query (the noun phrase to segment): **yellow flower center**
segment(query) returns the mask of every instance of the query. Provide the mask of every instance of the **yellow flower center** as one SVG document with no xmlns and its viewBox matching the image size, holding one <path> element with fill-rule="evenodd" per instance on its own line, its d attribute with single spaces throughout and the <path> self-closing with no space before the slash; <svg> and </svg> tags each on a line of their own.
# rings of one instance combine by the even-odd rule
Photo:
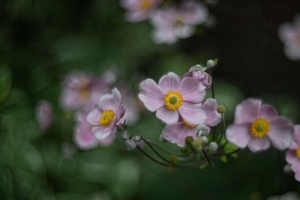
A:
<svg viewBox="0 0 300 200">
<path fill-rule="evenodd" d="M 179 17 L 175 20 L 174 25 L 176 26 L 183 25 L 183 22 L 181 18 Z"/>
<path fill-rule="evenodd" d="M 296 155 L 299 159 L 300 158 L 300 145 L 296 151 Z"/>
<path fill-rule="evenodd" d="M 183 101 L 182 95 L 179 91 L 175 90 L 170 90 L 164 97 L 166 107 L 171 110 L 175 110 L 179 108 L 182 105 Z"/>
<path fill-rule="evenodd" d="M 81 88 L 80 91 L 80 97 L 83 99 L 88 99 L 89 95 L 89 91 L 87 89 L 83 88 Z"/>
<path fill-rule="evenodd" d="M 80 82 L 79 88 L 80 92 L 80 97 L 83 99 L 87 99 L 89 96 L 89 92 L 87 88 L 88 88 L 89 80 L 85 78 L 82 78 Z"/>
<path fill-rule="evenodd" d="M 262 118 L 259 118 L 257 119 L 251 124 L 250 129 L 251 134 L 255 137 L 261 138 L 262 137 L 267 136 L 268 133 L 270 129 L 270 125 L 268 121 L 266 119 Z"/>
<path fill-rule="evenodd" d="M 198 125 L 194 124 L 188 124 L 186 120 L 183 119 L 183 123 L 188 127 L 192 129 L 196 127 Z"/>
<path fill-rule="evenodd" d="M 139 7 L 140 7 L 141 10 L 147 10 L 151 8 L 152 7 L 152 3 L 148 0 L 142 0 Z"/>
<path fill-rule="evenodd" d="M 105 110 L 102 114 L 99 120 L 100 125 L 106 125 L 110 123 L 111 123 L 114 118 L 115 114 L 113 110 Z"/>
</svg>

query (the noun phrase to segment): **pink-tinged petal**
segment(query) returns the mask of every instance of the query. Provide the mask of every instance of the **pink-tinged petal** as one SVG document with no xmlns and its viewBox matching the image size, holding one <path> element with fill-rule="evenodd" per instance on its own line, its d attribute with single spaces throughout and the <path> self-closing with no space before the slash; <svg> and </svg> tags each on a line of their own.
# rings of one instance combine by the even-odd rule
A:
<svg viewBox="0 0 300 200">
<path fill-rule="evenodd" d="M 100 121 L 99 123 L 100 116 L 101 118 L 102 113 L 98 107 L 96 106 L 87 116 L 86 118 L 87 122 L 88 122 L 93 125 L 99 125 Z"/>
<path fill-rule="evenodd" d="M 252 152 L 256 152 L 259 151 L 264 150 L 270 147 L 271 144 L 268 138 L 266 137 L 259 138 L 253 137 L 249 140 L 248 146 L 249 148 Z"/>
<path fill-rule="evenodd" d="M 300 145 L 298 144 L 293 140 L 290 145 L 289 148 L 291 150 L 296 151 Z"/>
<path fill-rule="evenodd" d="M 89 125 L 83 124 L 84 123 L 80 124 L 75 128 L 74 140 L 77 146 L 81 149 L 90 149 L 96 146 L 97 146 L 98 141 L 94 135 L 91 131 Z"/>
<path fill-rule="evenodd" d="M 184 102 L 181 107 L 178 108 L 178 111 L 182 118 L 186 120 L 188 124 L 203 124 L 206 118 L 206 114 L 204 109 L 201 104 L 193 104 L 186 102 Z"/>
<path fill-rule="evenodd" d="M 111 130 L 105 126 L 96 126 L 92 128 L 92 131 L 96 138 L 99 140 L 106 139 L 104 138 L 108 137 L 111 132 Z"/>
<path fill-rule="evenodd" d="M 294 141 L 300 146 L 300 125 L 294 125 L 293 128 L 294 126 L 294 130 L 293 137 Z"/>
<path fill-rule="evenodd" d="M 189 37 L 194 33 L 195 27 L 191 25 L 183 24 L 185 25 L 178 25 L 174 26 L 173 31 L 174 31 L 174 35 L 178 38 L 184 39 Z"/>
<path fill-rule="evenodd" d="M 251 138 L 252 138 L 250 131 L 250 123 L 244 123 L 242 124 L 233 124 L 227 127 L 226 132 L 226 136 L 227 140 L 235 144 L 239 147 L 242 148 L 246 147 L 246 146 Z"/>
<path fill-rule="evenodd" d="M 260 108 L 258 116 L 264 118 L 268 120 L 271 120 L 273 118 L 278 116 L 278 114 L 277 112 L 272 106 L 268 105 L 262 105 Z"/>
<path fill-rule="evenodd" d="M 295 172 L 295 178 L 299 183 L 300 181 L 300 173 L 299 170 L 296 174 Z"/>
<path fill-rule="evenodd" d="M 130 11 L 132 12 L 128 12 L 125 14 L 125 18 L 127 21 L 135 23 L 138 22 L 145 20 L 149 18 L 149 12 L 145 12 L 137 11 L 138 12 Z"/>
<path fill-rule="evenodd" d="M 165 107 L 163 107 L 159 109 L 156 112 L 156 117 L 161 120 L 165 123 L 170 125 L 176 123 L 178 121 L 179 117 L 179 115 L 177 111 L 175 110 L 171 110 Z"/>
<path fill-rule="evenodd" d="M 177 37 L 175 36 L 173 31 L 172 28 L 166 27 L 168 28 L 158 28 L 154 29 L 153 33 L 152 34 L 152 40 L 157 44 L 165 43 L 170 44 L 172 44 L 176 42 L 177 41 Z"/>
<path fill-rule="evenodd" d="M 219 124 L 222 120 L 222 118 L 221 114 L 216 111 L 215 111 L 211 113 L 209 113 L 209 114 L 205 120 L 204 123 L 209 126 L 215 126 Z"/>
<path fill-rule="evenodd" d="M 210 98 L 208 98 L 203 104 L 203 106 L 205 109 L 207 113 L 211 113 L 216 111 L 219 104 L 218 104 L 216 99 Z"/>
<path fill-rule="evenodd" d="M 119 106 L 121 102 L 122 98 L 121 94 L 117 88 L 115 88 L 112 90 L 112 94 L 106 94 L 102 96 L 99 100 L 99 101 L 98 105 L 101 111 L 109 110 L 113 110 L 115 113 L 119 107 Z"/>
<path fill-rule="evenodd" d="M 235 110 L 235 117 L 234 122 L 235 124 L 246 123 L 250 123 L 254 121 L 258 116 L 258 114 L 261 104 L 261 100 L 248 98 L 249 99 L 247 99 L 243 101 L 238 105 L 237 106 Z"/>
<path fill-rule="evenodd" d="M 268 137 L 271 141 L 272 145 L 276 148 L 282 150 L 288 148 L 290 144 L 292 141 L 292 134 L 294 130 L 291 121 L 284 117 L 279 116 L 274 118 L 269 121 L 270 123 L 270 130 L 268 133 Z"/>
<path fill-rule="evenodd" d="M 153 112 L 154 111 L 155 111 L 164 105 L 164 93 L 158 85 L 151 79 L 146 79 L 146 80 L 140 83 L 140 92 L 139 97 L 144 104 L 146 108 Z"/>
<path fill-rule="evenodd" d="M 298 159 L 294 161 L 291 165 L 292 172 L 293 171 L 296 173 L 300 173 L 300 159 Z"/>
<path fill-rule="evenodd" d="M 169 73 L 160 78 L 158 85 L 162 89 L 164 93 L 166 93 L 171 90 L 178 90 L 179 86 L 180 86 L 181 80 L 180 76 L 172 72 L 169 72 Z"/>
<path fill-rule="evenodd" d="M 105 138 L 101 140 L 98 140 L 101 145 L 104 146 L 108 146 L 112 144 L 114 142 L 116 134 L 114 133 L 116 132 L 113 132 L 110 134 Z"/>
<path fill-rule="evenodd" d="M 191 77 L 187 77 L 183 79 L 178 89 L 181 93 L 183 96 L 183 100 L 186 102 L 197 103 L 201 103 L 201 102 L 204 98 L 206 94 L 205 87 L 197 80 Z"/>
<path fill-rule="evenodd" d="M 287 151 L 286 155 L 286 159 L 287 163 L 292 164 L 298 160 L 300 159 L 296 156 L 296 152 L 294 151 L 288 150 L 290 151 Z"/>
<path fill-rule="evenodd" d="M 182 122 L 179 122 L 172 125 L 166 125 L 162 132 L 162 136 L 167 140 L 172 143 L 177 143 L 178 146 L 182 147 L 186 146 L 185 139 L 188 136 L 192 136 L 195 140 L 197 137 L 197 128 L 194 128 L 192 129 L 188 127 Z"/>
</svg>

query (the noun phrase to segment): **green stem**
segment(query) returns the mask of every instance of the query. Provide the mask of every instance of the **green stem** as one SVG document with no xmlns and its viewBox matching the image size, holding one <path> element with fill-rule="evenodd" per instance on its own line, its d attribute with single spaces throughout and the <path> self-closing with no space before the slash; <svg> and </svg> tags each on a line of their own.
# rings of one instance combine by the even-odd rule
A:
<svg viewBox="0 0 300 200">
<path fill-rule="evenodd" d="M 143 139 L 145 140 L 154 146 L 158 148 L 166 153 L 170 154 L 174 154 L 178 156 L 179 157 L 187 157 L 187 156 L 181 153 L 174 152 L 167 149 L 166 149 L 160 145 L 150 140 L 147 139 Z M 189 154 L 188 156 L 190 156 Z"/>
<path fill-rule="evenodd" d="M 219 145 L 222 139 L 223 135 L 225 135 L 225 126 L 226 128 L 224 113 L 221 114 L 222 118 L 222 127 L 221 134 L 218 140 L 218 143 Z"/>
</svg>

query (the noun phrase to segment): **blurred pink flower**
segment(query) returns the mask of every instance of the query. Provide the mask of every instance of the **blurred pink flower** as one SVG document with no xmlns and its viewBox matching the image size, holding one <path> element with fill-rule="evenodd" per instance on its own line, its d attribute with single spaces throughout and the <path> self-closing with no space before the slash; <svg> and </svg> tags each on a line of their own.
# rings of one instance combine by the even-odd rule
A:
<svg viewBox="0 0 300 200">
<path fill-rule="evenodd" d="M 284 52 L 287 57 L 291 60 L 298 61 L 296 60 L 300 60 L 300 14 L 297 14 L 294 19 L 294 22 L 292 23 L 287 22 L 279 26 L 278 33 L 279 37 L 284 44 Z"/>
<path fill-rule="evenodd" d="M 290 165 L 291 163 L 291 168 L 295 173 L 295 179 L 298 181 L 300 181 L 300 125 L 295 125 L 294 127 L 293 140 L 290 145 L 289 150 L 286 154 L 286 160 Z"/>
<path fill-rule="evenodd" d="M 89 104 L 90 102 L 94 102 L 98 101 L 99 97 L 103 94 L 109 91 L 109 84 L 104 79 L 97 77 L 90 73 L 86 73 L 81 71 L 73 71 L 66 77 L 63 83 L 63 89 L 60 100 L 61 105 L 64 109 L 69 110 L 74 110 L 82 108 L 85 105 Z"/>
<path fill-rule="evenodd" d="M 86 119 L 87 116 L 90 110 L 87 111 L 80 111 L 76 116 L 77 123 L 74 129 L 74 140 L 76 145 L 81 149 L 90 149 L 98 145 L 99 144 L 103 146 L 107 146 L 111 144 L 114 141 L 115 137 L 115 132 L 112 132 L 109 136 L 104 139 L 100 140 L 98 140 L 92 132 L 91 130 L 92 126 Z"/>
<path fill-rule="evenodd" d="M 190 1 L 184 1 L 177 9 L 175 6 L 171 7 L 163 8 L 157 11 L 152 17 L 151 21 L 155 29 L 153 33 L 153 41 L 159 44 L 162 43 L 170 43 L 168 44 L 174 43 L 179 39 L 183 39 L 189 37 L 194 33 L 195 25 L 201 24 L 205 22 L 209 14 L 207 8 L 202 4 L 198 2 Z"/>
<path fill-rule="evenodd" d="M 152 79 L 147 79 L 140 83 L 140 92 L 139 97 L 144 104 L 146 108 L 153 112 L 156 111 L 156 117 L 161 120 L 165 123 L 170 125 L 174 124 L 178 121 L 180 116 L 190 124 L 202 124 L 206 117 L 205 111 L 201 103 L 206 93 L 205 88 L 199 81 L 193 78 L 189 77 L 182 79 L 176 74 L 171 72 L 162 77 L 157 85 Z"/>
<path fill-rule="evenodd" d="M 206 118 L 204 122 L 204 123 L 209 126 L 215 126 L 219 124 L 221 122 L 222 118 L 221 114 L 217 112 L 217 108 L 219 104 L 218 104 L 216 99 L 210 98 L 208 98 L 203 104 L 203 106 L 206 112 Z"/>
<path fill-rule="evenodd" d="M 40 100 L 37 105 L 35 113 L 39 126 L 43 132 L 47 131 L 50 127 L 52 123 L 53 117 L 52 108 L 52 104 L 49 102 L 44 100 Z"/>
<path fill-rule="evenodd" d="M 266 149 L 272 144 L 275 148 L 282 150 L 289 147 L 292 140 L 293 127 L 291 121 L 285 117 L 279 116 L 277 112 L 274 108 L 267 104 L 262 104 L 261 100 L 253 99 L 249 98 L 240 103 L 236 108 L 235 112 L 235 116 L 234 123 L 227 128 L 226 132 L 226 136 L 229 141 L 235 143 L 237 146 L 242 148 L 248 145 L 249 149 L 254 152 Z"/>
<path fill-rule="evenodd" d="M 185 77 L 192 77 L 200 81 L 207 89 L 211 87 L 212 81 L 212 79 L 210 75 L 204 71 L 204 68 L 200 65 L 196 65 L 192 67 L 188 70 L 190 71 L 183 75 L 183 79 Z"/>
<path fill-rule="evenodd" d="M 96 137 L 97 138 L 101 140 L 107 138 L 113 132 L 116 127 L 116 126 L 124 115 L 125 114 L 125 110 L 123 104 L 121 103 L 122 99 L 122 97 L 118 89 L 115 88 L 112 90 L 112 94 L 106 94 L 100 97 L 98 105 L 87 115 L 86 120 L 93 126 L 91 130 Z"/>
<path fill-rule="evenodd" d="M 121 4 L 124 8 L 128 10 L 128 11 L 125 15 L 125 19 L 131 22 L 137 22 L 145 20 L 149 18 L 154 10 L 156 9 L 161 2 L 163 0 L 121 0 Z"/>
</svg>

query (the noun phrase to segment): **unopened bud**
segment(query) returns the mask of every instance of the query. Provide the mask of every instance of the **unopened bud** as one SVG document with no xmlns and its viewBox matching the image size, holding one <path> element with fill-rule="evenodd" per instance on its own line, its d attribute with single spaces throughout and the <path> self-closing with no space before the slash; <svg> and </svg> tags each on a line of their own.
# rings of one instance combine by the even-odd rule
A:
<svg viewBox="0 0 300 200">
<path fill-rule="evenodd" d="M 205 124 L 201 124 L 197 126 L 198 136 L 202 137 L 200 136 L 205 135 L 206 135 L 210 132 L 210 128 Z"/>
<path fill-rule="evenodd" d="M 208 60 L 207 63 L 207 67 L 209 68 L 213 68 L 215 66 L 215 62 L 212 60 Z"/>
<path fill-rule="evenodd" d="M 135 135 L 132 139 L 136 142 L 142 141 L 141 140 L 141 136 L 139 135 Z"/>
<path fill-rule="evenodd" d="M 187 136 L 185 139 L 186 144 L 191 144 L 194 140 L 192 136 Z"/>
<path fill-rule="evenodd" d="M 214 151 L 215 151 L 219 148 L 218 147 L 217 143 L 213 142 L 212 141 L 209 145 L 209 150 Z"/>
<path fill-rule="evenodd" d="M 136 148 L 137 147 L 137 143 L 131 139 L 127 139 L 124 144 L 125 144 L 125 149 L 128 150 L 132 150 Z"/>
<path fill-rule="evenodd" d="M 122 130 L 120 134 L 121 138 L 125 140 L 129 139 L 130 137 L 130 133 L 128 131 L 124 130 Z"/>
<path fill-rule="evenodd" d="M 225 111 L 226 109 L 224 105 L 219 105 L 217 108 L 217 112 L 221 114 L 225 113 Z"/>
<path fill-rule="evenodd" d="M 283 172 L 287 174 L 292 172 L 291 166 L 292 165 L 288 164 L 284 166 L 283 171 Z"/>
<path fill-rule="evenodd" d="M 201 147 L 202 145 L 202 141 L 199 139 L 195 139 L 192 143 L 193 146 L 197 147 Z"/>
<path fill-rule="evenodd" d="M 173 154 L 171 154 L 170 157 L 170 162 L 172 163 L 176 163 L 178 159 L 177 155 Z"/>
<path fill-rule="evenodd" d="M 208 142 L 208 138 L 205 136 L 203 136 L 200 138 L 203 143 L 207 144 Z"/>
</svg>

